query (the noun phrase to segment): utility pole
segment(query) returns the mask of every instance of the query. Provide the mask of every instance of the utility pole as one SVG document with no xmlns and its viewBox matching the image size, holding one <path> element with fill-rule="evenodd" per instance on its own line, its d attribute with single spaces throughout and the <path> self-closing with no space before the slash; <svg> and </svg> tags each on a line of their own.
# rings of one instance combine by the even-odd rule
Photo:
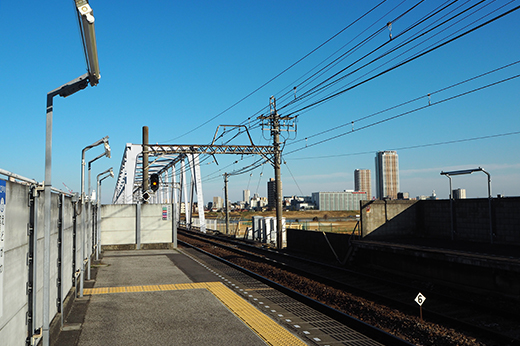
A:
<svg viewBox="0 0 520 346">
<path fill-rule="evenodd" d="M 274 155 L 275 186 L 276 202 L 277 235 L 277 248 L 282 250 L 283 246 L 282 225 L 283 227 L 282 217 L 283 207 L 282 202 L 283 196 L 282 192 L 281 169 L 281 161 L 280 138 L 280 130 L 279 115 L 276 109 L 276 101 L 274 97 L 271 97 L 270 103 L 271 107 L 271 136 L 273 137 Z"/>
<path fill-rule="evenodd" d="M 228 176 L 230 176 L 226 173 L 224 173 L 224 180 L 225 186 L 224 190 L 225 196 L 225 202 L 224 200 L 225 206 L 225 214 L 226 230 L 226 234 L 229 234 L 229 212 L 228 193 Z"/>
<path fill-rule="evenodd" d="M 281 173 L 281 150 L 280 135 L 281 131 L 295 131 L 295 125 L 288 122 L 295 118 L 286 116 L 282 118 L 278 113 L 276 107 L 276 100 L 274 96 L 270 96 L 270 114 L 267 116 L 260 116 L 259 119 L 263 120 L 262 127 L 263 130 L 269 129 L 273 139 L 274 157 L 273 163 L 275 174 L 275 188 L 276 202 L 277 246 L 278 250 L 283 248 L 283 204 L 282 206 L 283 199 Z M 289 129 L 294 127 L 294 130 Z"/>
<path fill-rule="evenodd" d="M 143 180 L 142 184 L 143 192 L 143 202 L 144 204 L 148 203 L 149 193 L 148 194 L 149 186 L 149 179 L 148 175 L 149 157 L 148 153 L 149 135 L 149 131 L 148 126 L 142 126 L 142 136 L 143 146 L 142 150 L 143 154 Z"/>
</svg>

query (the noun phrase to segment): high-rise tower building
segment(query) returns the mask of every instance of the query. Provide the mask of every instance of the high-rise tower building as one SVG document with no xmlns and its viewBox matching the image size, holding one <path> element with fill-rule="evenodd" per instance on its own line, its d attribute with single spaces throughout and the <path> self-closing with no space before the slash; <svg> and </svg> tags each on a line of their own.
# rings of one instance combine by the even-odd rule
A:
<svg viewBox="0 0 520 346">
<path fill-rule="evenodd" d="M 250 190 L 243 190 L 243 201 L 247 203 L 249 203 L 250 197 Z"/>
<path fill-rule="evenodd" d="M 399 171 L 398 156 L 396 151 L 381 151 L 376 154 L 375 162 L 376 174 L 376 198 L 381 199 L 386 198 L 397 199 L 397 194 L 400 190 L 399 183 Z"/>
<path fill-rule="evenodd" d="M 268 208 L 274 210 L 276 207 L 276 182 L 274 178 L 270 178 L 270 179 L 267 183 L 267 192 L 268 204 Z"/>
<path fill-rule="evenodd" d="M 371 185 L 371 173 L 369 169 L 356 169 L 354 173 L 354 181 L 355 191 L 363 191 L 367 193 L 366 198 L 367 196 L 367 200 L 372 198 Z"/>
</svg>

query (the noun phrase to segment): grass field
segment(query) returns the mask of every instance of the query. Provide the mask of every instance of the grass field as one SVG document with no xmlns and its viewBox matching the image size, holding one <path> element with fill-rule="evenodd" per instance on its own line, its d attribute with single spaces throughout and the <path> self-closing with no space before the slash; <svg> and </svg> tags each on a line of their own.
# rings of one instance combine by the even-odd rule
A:
<svg viewBox="0 0 520 346">
<path fill-rule="evenodd" d="M 351 233 L 354 229 L 357 223 L 357 216 L 360 211 L 328 211 L 311 210 L 307 211 L 284 211 L 283 216 L 286 220 L 286 227 L 296 229 L 310 230 L 340 233 Z M 276 216 L 275 211 L 258 212 L 249 211 L 245 212 L 229 212 L 230 222 L 230 233 L 239 236 L 243 235 L 247 227 L 251 227 L 251 220 L 253 216 L 272 217 Z M 208 221 L 208 227 L 212 226 L 211 220 L 218 220 L 218 230 L 225 234 L 225 226 L 223 226 L 225 215 L 223 212 L 206 213 L 205 216 Z M 198 217 L 195 213 L 194 217 Z"/>
</svg>

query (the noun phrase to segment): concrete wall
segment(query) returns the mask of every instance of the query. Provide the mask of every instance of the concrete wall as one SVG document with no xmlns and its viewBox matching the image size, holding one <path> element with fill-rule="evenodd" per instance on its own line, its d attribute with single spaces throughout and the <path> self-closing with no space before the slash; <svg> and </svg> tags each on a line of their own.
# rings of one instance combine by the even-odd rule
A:
<svg viewBox="0 0 520 346">
<path fill-rule="evenodd" d="M 360 214 L 361 216 L 361 225 L 362 237 L 368 236 L 381 238 L 390 237 L 398 237 L 411 235 L 415 230 L 417 222 L 417 214 L 415 206 L 417 201 L 397 200 L 375 200 L 373 201 L 362 201 Z"/>
<path fill-rule="evenodd" d="M 28 311 L 28 303 L 27 284 L 29 277 L 29 268 L 27 257 L 29 250 L 28 224 L 30 215 L 29 200 L 30 186 L 8 181 L 6 181 L 6 188 L 5 227 L 4 244 L 4 257 L 3 282 L 0 288 L 0 297 L 2 301 L 0 315 L 0 344 L 25 346 L 25 342 L 28 335 L 28 328 L 26 322 L 26 315 Z M 35 262 L 36 278 L 35 286 L 36 294 L 36 308 L 33 319 L 35 329 L 42 327 L 43 319 L 43 289 L 44 199 L 42 190 L 38 199 L 36 227 L 37 245 Z M 66 295 L 72 287 L 72 276 L 74 271 L 72 264 L 73 248 L 72 244 L 73 222 L 73 207 L 71 198 L 65 197 L 63 208 L 63 259 L 62 296 Z M 57 283 L 58 269 L 57 265 L 58 251 L 57 241 L 58 237 L 58 202 L 60 195 L 53 193 L 51 205 L 50 290 L 49 321 L 53 319 L 57 313 L 56 300 L 58 296 L 58 288 Z"/>
<path fill-rule="evenodd" d="M 102 205 L 101 212 L 101 245 L 105 248 L 118 248 L 123 247 L 136 248 L 143 244 L 170 244 L 174 242 L 173 227 L 173 206 L 168 204 L 145 204 L 141 205 L 118 204 L 114 205 Z"/>
<path fill-rule="evenodd" d="M 323 232 L 313 231 L 308 231 L 296 229 L 287 229 L 287 249 L 327 261 L 337 262 L 335 254 L 336 254 L 340 261 L 343 261 L 347 255 L 348 247 L 349 234 L 343 234 Z"/>
<path fill-rule="evenodd" d="M 164 243 L 172 243 L 172 220 L 171 213 L 172 207 L 171 205 L 153 204 L 145 204 L 141 206 L 141 244 Z M 162 215 L 164 211 L 166 214 Z"/>
<path fill-rule="evenodd" d="M 451 239 L 452 234 L 451 221 L 451 208 L 453 208 L 453 224 L 454 238 L 458 240 L 465 240 L 477 242 L 491 242 L 489 204 L 488 198 L 482 199 L 470 199 L 454 200 L 451 207 L 449 200 L 428 200 L 414 201 L 398 200 L 361 202 L 361 227 L 363 237 L 383 239 L 388 238 L 414 236 L 444 239 Z M 510 197 L 508 198 L 495 198 L 491 200 L 491 218 L 494 237 L 493 241 L 497 243 L 520 244 L 520 197 Z"/>
<path fill-rule="evenodd" d="M 100 225 L 101 229 L 101 238 L 100 236 L 101 245 L 111 245 L 136 244 L 136 204 L 118 204 L 116 205 L 102 205 L 101 210 L 101 221 Z"/>
<path fill-rule="evenodd" d="M 28 188 L 7 182 L 5 218 L 4 262 L 3 283 L 1 297 L 3 304 L 0 320 L 0 339 L 7 345 L 25 345 L 25 339 L 27 335 L 27 328 L 25 322 L 27 307 L 27 303 L 26 286 L 28 269 L 26 261 L 26 257 L 28 249 L 27 224 L 29 218 L 28 197 Z"/>
</svg>

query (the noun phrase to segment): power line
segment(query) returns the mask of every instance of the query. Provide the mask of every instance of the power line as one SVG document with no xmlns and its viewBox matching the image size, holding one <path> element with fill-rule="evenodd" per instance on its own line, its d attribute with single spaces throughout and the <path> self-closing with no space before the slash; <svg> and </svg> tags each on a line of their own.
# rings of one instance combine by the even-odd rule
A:
<svg viewBox="0 0 520 346">
<path fill-rule="evenodd" d="M 292 178 L 297 187 L 300 192 L 300 194 L 303 196 L 304 195 L 299 185 L 294 177 L 294 176 L 291 171 L 285 160 L 284 163 Z"/>
<path fill-rule="evenodd" d="M 285 116 L 289 116 L 297 114 L 297 113 L 325 102 L 330 100 L 343 94 L 374 79 L 386 74 L 427 54 L 432 52 L 473 32 L 519 9 L 520 5 L 501 14 L 489 20 L 454 37 L 450 39 L 416 55 L 397 64 L 389 68 L 354 85 L 334 93 L 322 99 L 310 104 L 303 107 L 295 111 L 285 114 Z"/>
<path fill-rule="evenodd" d="M 379 18 L 372 24 L 351 39 L 340 48 L 319 63 L 299 78 L 289 85 L 282 89 L 283 90 L 288 88 L 294 86 L 293 90 L 289 90 L 280 97 L 276 97 L 281 101 L 293 91 L 299 88 L 303 86 L 307 86 L 311 81 L 315 80 L 347 57 L 354 51 L 376 37 L 376 35 L 385 30 L 385 27 L 381 28 L 357 45 L 341 55 L 298 84 L 295 86 L 295 83 L 327 61 L 353 42 L 360 36 L 404 3 L 407 0 L 403 0 L 384 15 Z M 276 95 L 278 95 L 283 91 L 279 91 Z M 374 7 L 372 10 L 366 13 L 367 14 L 376 8 Z"/>
<path fill-rule="evenodd" d="M 439 101 L 398 114 L 364 126 L 352 131 L 343 133 L 320 141 L 291 151 L 284 155 L 287 155 L 324 143 L 344 136 L 362 130 L 393 120 L 418 111 L 456 99 L 488 88 L 520 77 L 520 73 L 511 77 L 506 78 L 486 85 L 481 87 L 470 90 L 444 99 Z"/>
<path fill-rule="evenodd" d="M 418 25 L 424 22 L 428 19 L 439 13 L 454 3 L 454 1 L 440 9 L 431 12 L 431 13 L 407 28 L 393 39 L 385 42 L 348 65 L 316 85 L 298 98 L 281 107 L 280 110 L 294 103 L 302 100 L 326 89 L 337 83 L 341 80 L 347 77 L 387 55 L 393 50 L 391 50 L 383 54 L 371 61 L 349 73 L 334 80 L 333 79 L 350 68 L 384 47 L 392 42 L 397 38 L 403 35 Z M 413 6 L 390 22 L 386 25 L 382 27 L 365 39 L 342 55 L 343 56 L 356 50 L 380 33 L 385 30 L 390 23 L 394 23 L 417 7 L 420 3 Z M 326 85 L 325 83 L 329 81 L 332 81 Z M 392 49 L 395 50 L 401 47 L 399 47 Z"/>
<path fill-rule="evenodd" d="M 244 101 L 257 92 L 292 68 L 304 60 L 318 50 L 335 38 L 351 26 L 363 18 L 385 2 L 387 0 L 383 0 L 367 12 L 361 16 L 334 35 L 308 53 L 304 56 L 276 75 L 236 102 L 227 108 L 211 118 L 204 122 L 200 125 L 185 133 L 172 139 L 165 141 L 167 142 L 179 139 L 193 132 L 214 120 L 233 108 Z"/>
<path fill-rule="evenodd" d="M 480 140 L 496 138 L 514 135 L 519 135 L 520 131 L 514 131 L 516 132 L 511 132 L 491 135 L 476 137 L 454 140 L 432 143 L 415 145 L 395 148 L 387 149 L 390 150 L 398 151 L 406 150 L 423 148 L 428 147 L 460 143 Z M 319 159 L 332 158 L 341 157 L 363 155 L 368 154 L 372 154 L 378 150 L 367 151 L 354 153 L 321 156 L 307 157 L 291 158 L 291 160 L 296 160 Z"/>
<path fill-rule="evenodd" d="M 292 145 L 302 141 L 306 141 L 310 138 L 316 137 L 335 130 L 348 126 L 384 113 L 401 107 L 410 104 L 419 100 L 448 90 L 464 84 L 478 79 L 491 74 L 505 69 L 513 66 L 520 63 L 520 59 L 516 61 L 488 71 L 464 80 L 442 88 L 422 96 L 416 97 L 407 101 L 401 103 L 397 105 L 370 114 L 351 121 L 320 132 L 306 137 L 302 139 L 293 141 L 287 145 Z"/>
</svg>

